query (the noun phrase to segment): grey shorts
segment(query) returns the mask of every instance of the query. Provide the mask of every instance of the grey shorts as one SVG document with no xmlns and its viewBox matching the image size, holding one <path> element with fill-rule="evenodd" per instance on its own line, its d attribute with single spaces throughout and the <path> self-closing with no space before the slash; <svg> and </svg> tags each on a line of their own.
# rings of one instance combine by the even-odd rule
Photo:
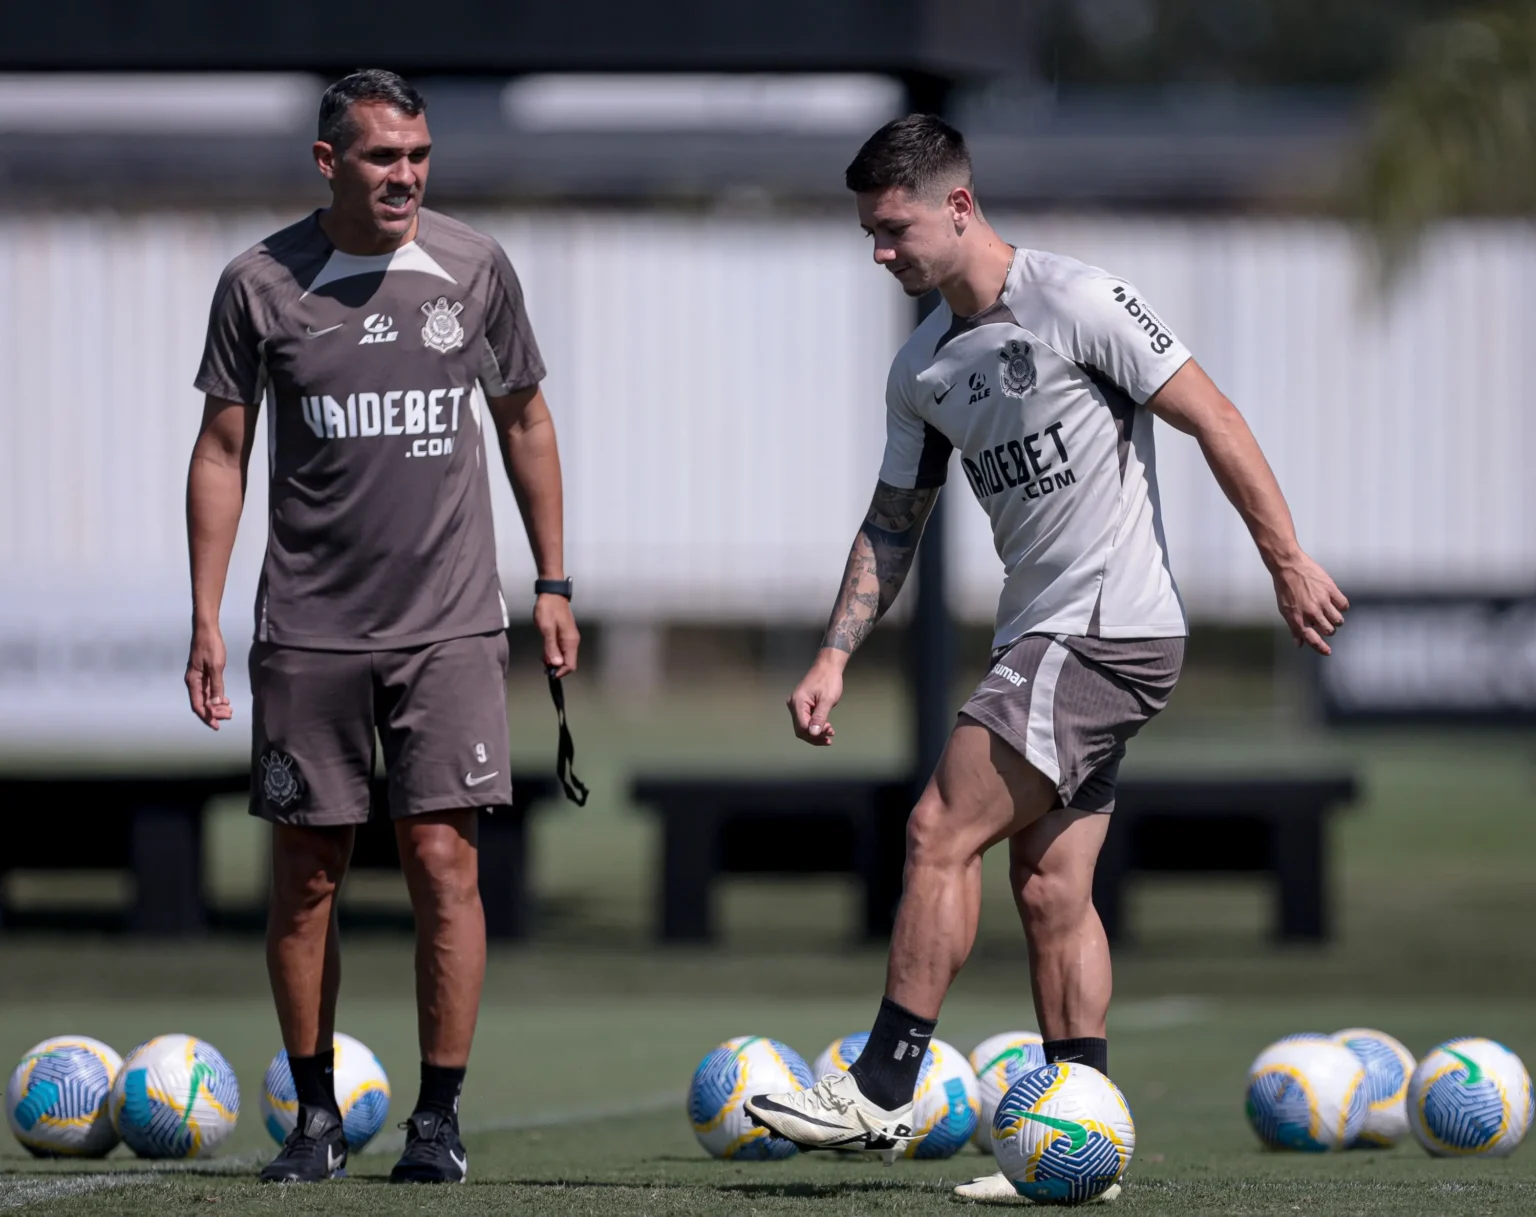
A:
<svg viewBox="0 0 1536 1217">
<path fill-rule="evenodd" d="M 1185 638 L 1118 640 L 1069 636 L 1026 635 L 1010 646 L 994 652 L 992 667 L 960 712 L 990 729 L 1056 785 L 1061 806 L 1106 813 L 1113 810 L 1118 769 L 1129 739 L 1167 703 L 1177 681 L 1184 653 Z"/>
<path fill-rule="evenodd" d="M 313 827 L 359 824 L 368 820 L 377 744 L 382 744 L 391 814 L 395 818 L 437 811 L 511 804 L 510 755 L 506 701 L 507 639 L 500 633 L 452 639 L 409 649 L 368 652 L 318 651 L 261 643 L 252 646 L 249 664 L 254 703 L 251 814 L 274 822 Z"/>
</svg>

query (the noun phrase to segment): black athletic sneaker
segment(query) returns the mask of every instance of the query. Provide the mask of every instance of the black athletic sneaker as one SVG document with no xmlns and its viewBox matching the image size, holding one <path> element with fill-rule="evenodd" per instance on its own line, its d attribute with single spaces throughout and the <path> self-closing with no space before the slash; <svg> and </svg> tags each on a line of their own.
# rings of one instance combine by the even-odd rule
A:
<svg viewBox="0 0 1536 1217">
<path fill-rule="evenodd" d="M 345 1177 L 348 1152 L 341 1121 L 333 1114 L 323 1109 L 300 1108 L 297 1125 L 287 1138 L 277 1157 L 262 1170 L 260 1177 L 261 1182 L 276 1183 L 320 1182 L 328 1179 Z"/>
<path fill-rule="evenodd" d="M 416 1111 L 400 1127 L 406 1131 L 406 1149 L 390 1174 L 390 1183 L 460 1183 L 467 1179 L 467 1155 L 454 1122 L 432 1111 Z"/>
</svg>

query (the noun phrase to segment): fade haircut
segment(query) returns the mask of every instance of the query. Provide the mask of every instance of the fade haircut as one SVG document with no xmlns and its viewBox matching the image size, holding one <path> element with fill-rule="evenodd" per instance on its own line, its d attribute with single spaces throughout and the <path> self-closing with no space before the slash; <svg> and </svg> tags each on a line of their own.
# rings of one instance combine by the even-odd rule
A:
<svg viewBox="0 0 1536 1217">
<path fill-rule="evenodd" d="M 426 101 L 418 91 L 398 74 L 383 69 L 369 69 L 355 72 L 331 84 L 322 96 L 319 112 L 318 139 L 331 145 L 339 156 L 358 134 L 358 126 L 351 114 L 351 107 L 360 102 L 386 103 L 413 118 L 425 113 Z"/>
<path fill-rule="evenodd" d="M 973 190 L 972 161 L 962 133 L 933 114 L 912 114 L 885 124 L 866 141 L 845 171 L 845 186 L 856 193 L 876 192 L 899 186 L 915 197 L 929 196 L 940 187 L 961 185 Z"/>
</svg>

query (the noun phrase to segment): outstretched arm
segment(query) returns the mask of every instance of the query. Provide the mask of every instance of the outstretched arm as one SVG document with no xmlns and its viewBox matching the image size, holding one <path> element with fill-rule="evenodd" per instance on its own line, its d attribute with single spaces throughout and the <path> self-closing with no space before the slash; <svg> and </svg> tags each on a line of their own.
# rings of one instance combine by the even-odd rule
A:
<svg viewBox="0 0 1536 1217">
<path fill-rule="evenodd" d="M 939 493 L 939 487 L 912 489 L 900 488 L 878 481 L 872 504 L 852 544 L 838 596 L 815 664 L 788 699 L 796 736 L 813 744 L 829 745 L 835 733 L 826 718 L 842 695 L 842 673 L 853 651 L 861 644 L 895 600 L 909 572 L 924 527 Z"/>
<path fill-rule="evenodd" d="M 1244 418 L 1193 359 L 1189 359 L 1147 403 L 1155 415 L 1196 439 L 1219 485 L 1243 519 L 1274 582 L 1278 607 L 1298 646 L 1307 644 L 1325 656 L 1331 652 L 1326 640 L 1342 625 L 1349 602 L 1325 570 L 1300 548 L 1288 506 L 1271 469 Z"/>
<path fill-rule="evenodd" d="M 487 397 L 503 458 L 540 579 L 563 579 L 563 483 L 554 422 L 540 390 L 536 385 L 505 396 Z M 534 620 L 544 642 L 544 664 L 561 677 L 575 670 L 580 639 L 569 601 L 558 595 L 540 595 L 535 601 Z"/>
</svg>

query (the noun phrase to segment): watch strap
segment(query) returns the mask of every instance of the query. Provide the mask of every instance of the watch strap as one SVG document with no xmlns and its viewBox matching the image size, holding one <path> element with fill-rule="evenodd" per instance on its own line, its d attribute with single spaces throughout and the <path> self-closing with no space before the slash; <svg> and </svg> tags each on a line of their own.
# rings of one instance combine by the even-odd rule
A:
<svg viewBox="0 0 1536 1217">
<path fill-rule="evenodd" d="M 555 594 L 571 599 L 573 595 L 573 580 L 569 577 L 562 579 L 535 579 L 534 589 L 536 595 Z"/>
</svg>

